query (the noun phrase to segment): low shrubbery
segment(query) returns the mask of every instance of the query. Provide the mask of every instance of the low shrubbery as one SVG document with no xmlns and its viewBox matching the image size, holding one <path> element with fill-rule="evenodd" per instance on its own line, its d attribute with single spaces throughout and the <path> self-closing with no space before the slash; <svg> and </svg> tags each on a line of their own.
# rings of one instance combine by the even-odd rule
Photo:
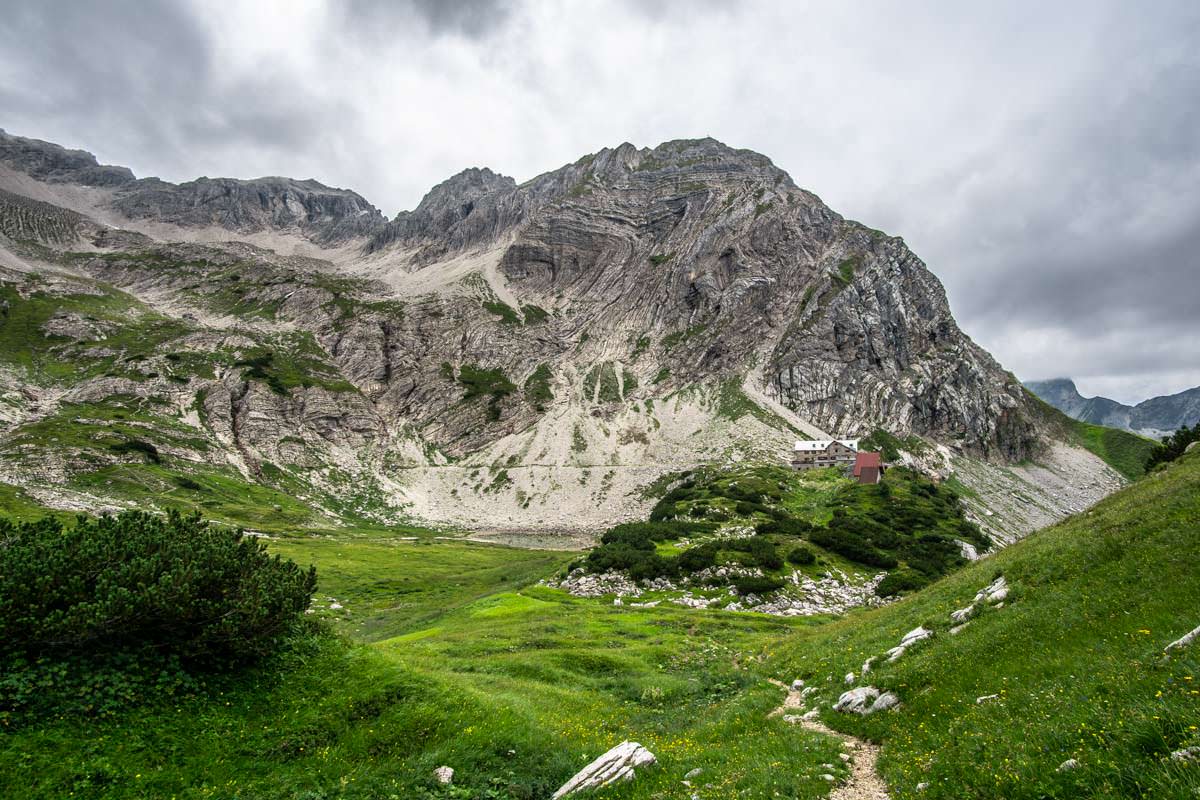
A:
<svg viewBox="0 0 1200 800">
<path fill-rule="evenodd" d="M 164 517 L 129 511 L 116 517 L 80 518 L 70 527 L 53 518 L 16 524 L 0 519 L 0 661 L 4 666 L 0 689 L 0 714 L 37 711 L 76 701 L 81 709 L 96 712 L 150 690 L 190 684 L 192 674 L 238 666 L 274 652 L 299 621 L 316 587 L 315 571 L 267 554 L 264 544 L 234 531 L 213 528 L 196 516 L 174 514 Z"/>
<path fill-rule="evenodd" d="M 1189 445 L 1200 440 L 1200 422 L 1191 428 L 1182 427 L 1170 436 L 1163 437 L 1160 444 L 1153 449 L 1146 461 L 1145 468 L 1147 472 L 1157 465 L 1171 462 L 1181 456 Z"/>
<path fill-rule="evenodd" d="M 592 571 L 623 570 L 633 578 L 682 577 L 722 564 L 756 567 L 769 574 L 785 569 L 785 560 L 798 567 L 816 564 L 818 554 L 806 546 L 790 544 L 794 540 L 805 540 L 843 558 L 872 569 L 895 571 L 880 585 L 879 594 L 888 595 L 916 588 L 965 564 L 960 542 L 966 542 L 981 552 L 989 549 L 992 543 L 980 529 L 964 517 L 957 492 L 908 469 L 892 469 L 880 484 L 862 485 L 834 477 L 802 478 L 787 469 L 756 468 L 729 472 L 699 471 L 687 476 L 656 503 L 647 522 L 617 526 L 607 533 L 585 563 Z M 677 555 L 663 555 L 656 543 L 704 533 L 731 519 L 741 519 L 755 527 L 756 536 L 702 540 Z M 821 486 L 823 500 L 812 506 L 813 489 L 804 486 Z"/>
</svg>

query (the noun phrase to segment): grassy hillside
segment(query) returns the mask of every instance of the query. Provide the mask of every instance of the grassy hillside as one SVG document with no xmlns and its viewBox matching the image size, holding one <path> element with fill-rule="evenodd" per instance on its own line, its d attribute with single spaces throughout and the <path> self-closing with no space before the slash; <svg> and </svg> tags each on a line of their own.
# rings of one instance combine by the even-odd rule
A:
<svg viewBox="0 0 1200 800">
<path fill-rule="evenodd" d="M 899 711 L 862 718 L 825 712 L 829 724 L 884 742 L 881 767 L 897 798 L 1195 797 L 1200 790 L 1200 768 L 1170 761 L 1170 751 L 1200 743 L 1200 649 L 1164 657 L 1162 648 L 1200 623 L 1200 569 L 1192 556 L 1200 533 L 1200 453 L 1111 496 L 1087 513 L 1073 517 L 960 572 L 900 603 L 800 634 L 781 647 L 775 662 L 782 674 L 802 676 L 820 684 L 830 700 L 843 690 L 841 676 L 897 644 L 902 634 L 924 623 L 936 636 L 894 664 L 878 663 L 869 679 L 876 687 L 897 691 L 904 705 Z M 966 606 L 978 590 L 1002 573 L 1013 588 L 1004 608 L 986 610 L 957 635 L 950 635 L 949 612 Z M 1070 757 L 1081 763 L 1075 771 L 1055 772 Z M 999 696 L 977 704 L 977 697 Z"/>
<path fill-rule="evenodd" d="M 571 556 L 435 539 L 408 540 L 378 531 L 335 531 L 272 540 L 275 551 L 321 569 L 315 615 L 331 620 L 348 638 L 315 634 L 272 662 L 246 673 L 217 676 L 183 693 L 134 698 L 124 711 L 27 722 L 0 715 L 0 796 L 27 798 L 456 798 L 460 800 L 542 800 L 584 763 L 624 739 L 638 740 L 657 754 L 661 766 L 596 798 L 818 798 L 829 792 L 822 774 L 846 776 L 835 741 L 768 716 L 784 697 L 767 679 L 802 677 L 818 690 L 827 724 L 883 743 L 880 766 L 896 798 L 1196 797 L 1200 768 L 1169 760 L 1172 750 L 1200 742 L 1200 652 L 1163 656 L 1163 646 L 1200 623 L 1200 576 L 1192 556 L 1200 529 L 1200 454 L 1192 454 L 1079 515 L 945 578 L 899 602 L 832 622 L 682 608 L 613 606 L 611 599 L 581 599 L 535 583 Z M 895 664 L 877 663 L 870 681 L 901 696 L 901 709 L 861 719 L 834 713 L 827 706 L 845 687 L 841 676 L 884 652 L 920 623 L 936 632 Z M 954 636 L 947 616 L 1000 573 L 1012 586 L 1004 608 L 988 608 Z M 444 763 L 457 769 L 454 787 L 438 787 L 430 772 Z M 10 493 L 5 504 L 27 513 L 29 500 Z M 1070 757 L 1081 764 L 1075 771 L 1055 772 Z M 683 776 L 697 767 L 703 772 L 687 787 Z M 713 492 L 679 503 L 714 502 Z"/>
</svg>

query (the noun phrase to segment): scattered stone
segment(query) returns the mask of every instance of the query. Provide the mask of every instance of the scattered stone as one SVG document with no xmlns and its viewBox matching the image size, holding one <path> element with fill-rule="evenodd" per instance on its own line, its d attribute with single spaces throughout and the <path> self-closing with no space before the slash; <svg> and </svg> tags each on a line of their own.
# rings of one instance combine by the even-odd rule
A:
<svg viewBox="0 0 1200 800">
<path fill-rule="evenodd" d="M 1171 760 L 1187 763 L 1196 761 L 1200 761 L 1200 746 L 1190 746 L 1172 752 L 1170 756 Z"/>
<path fill-rule="evenodd" d="M 684 775 L 684 779 L 690 780 L 695 778 L 701 775 L 703 771 L 702 768 L 694 768 Z"/>
<path fill-rule="evenodd" d="M 999 694 L 991 694 L 982 696 L 976 698 L 975 702 L 978 706 L 988 701 L 999 698 Z"/>
<path fill-rule="evenodd" d="M 791 691 L 799 691 L 804 688 L 804 681 L 801 679 L 797 679 L 792 682 L 791 687 Z"/>
<path fill-rule="evenodd" d="M 1196 627 L 1195 629 L 1169 644 L 1164 648 L 1164 652 L 1168 652 L 1172 650 L 1185 648 L 1192 644 L 1198 638 L 1200 638 L 1200 627 Z"/>
<path fill-rule="evenodd" d="M 928 781 L 923 781 L 918 783 L 916 787 L 916 791 L 921 792 L 927 790 L 930 785 Z"/>
<path fill-rule="evenodd" d="M 960 547 L 961 555 L 966 559 L 970 561 L 978 560 L 980 557 L 975 546 L 963 540 L 955 540 Z"/>
<path fill-rule="evenodd" d="M 839 758 L 845 763 L 849 763 L 852 757 L 848 754 L 843 752 L 844 753 L 839 753 Z"/>
<path fill-rule="evenodd" d="M 828 782 L 835 782 L 836 780 L 835 776 L 831 774 L 827 773 L 820 774 L 820 778 Z"/>
<path fill-rule="evenodd" d="M 636 769 L 656 764 L 657 760 L 651 752 L 636 742 L 625 741 L 600 756 L 577 773 L 552 795 L 552 800 L 556 800 L 583 791 L 610 785 L 620 781 L 632 780 L 636 775 Z"/>
<path fill-rule="evenodd" d="M 886 654 L 888 663 L 892 663 L 898 660 L 905 653 L 906 649 L 904 646 L 899 646 L 889 649 Z"/>
<path fill-rule="evenodd" d="M 790 714 L 786 714 L 781 717 L 782 721 L 788 724 L 796 724 L 802 721 L 802 716 Z"/>
<path fill-rule="evenodd" d="M 812 721 L 818 719 L 820 715 L 818 709 L 814 709 L 807 712 L 800 717 L 804 721 Z"/>
<path fill-rule="evenodd" d="M 978 592 L 974 599 L 977 601 L 985 601 L 990 604 L 994 604 L 1002 601 L 1006 599 L 1008 592 L 1008 588 L 1005 576 L 1001 576 L 986 587 Z"/>
<path fill-rule="evenodd" d="M 623 601 L 621 597 L 616 597 L 613 601 L 613 605 L 616 606 L 621 606 L 623 605 Z"/>
<path fill-rule="evenodd" d="M 1077 769 L 1080 765 L 1077 759 L 1071 758 L 1061 763 L 1055 772 L 1064 772 Z"/>
<path fill-rule="evenodd" d="M 900 647 L 908 647 L 916 643 L 927 639 L 933 637 L 933 631 L 927 629 L 922 626 L 920 626 L 905 635 L 900 642 Z"/>
<path fill-rule="evenodd" d="M 865 660 L 862 666 L 861 673 L 863 675 L 870 673 L 873 664 L 877 657 L 871 657 Z"/>
<path fill-rule="evenodd" d="M 851 671 L 846 674 L 844 678 L 844 683 L 847 685 L 852 685 L 855 680 L 855 674 Z"/>
<path fill-rule="evenodd" d="M 950 617 L 952 622 L 959 624 L 966 622 L 968 620 L 974 615 L 976 608 L 974 604 L 950 613 Z"/>
<path fill-rule="evenodd" d="M 452 783 L 455 772 L 455 770 L 448 766 L 440 766 L 434 770 L 433 774 L 439 784 L 447 785 Z"/>
</svg>

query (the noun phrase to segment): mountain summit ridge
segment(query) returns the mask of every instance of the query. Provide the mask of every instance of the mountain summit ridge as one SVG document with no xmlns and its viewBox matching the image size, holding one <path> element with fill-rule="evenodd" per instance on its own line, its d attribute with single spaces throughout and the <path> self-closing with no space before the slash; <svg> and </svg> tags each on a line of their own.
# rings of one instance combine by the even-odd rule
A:
<svg viewBox="0 0 1200 800">
<path fill-rule="evenodd" d="M 6 135 L 0 140 L 0 215 L 14 292 L 36 292 L 43 269 L 71 287 L 68 299 L 119 290 L 109 304 L 131 304 L 142 320 L 162 315 L 183 331 L 149 350 L 123 345 L 118 363 L 63 384 L 34 374 L 21 379 L 52 408 L 130 395 L 175 407 L 208 445 L 178 452 L 184 464 L 234 465 L 244 479 L 281 485 L 276 469 L 319 494 L 335 488 L 328 467 L 369 490 L 377 511 L 466 525 L 565 527 L 630 516 L 643 506 L 642 488 L 663 473 L 717 460 L 787 460 L 795 434 L 867 435 L 876 430 L 926 439 L 920 458 L 948 474 L 956 458 L 1019 465 L 1034 458 L 1052 464 L 1092 500 L 1118 480 L 1087 454 L 1066 456 L 1045 413 L 1012 376 L 956 326 L 940 281 L 901 239 L 843 218 L 760 154 L 705 139 L 606 148 L 520 184 L 487 168 L 467 168 L 432 188 L 417 207 L 388 220 L 356 193 L 288 179 L 203 179 L 179 185 L 143 178 L 115 187 L 71 183 L 68 166 L 89 173 L 93 161 L 48 144 Z M 93 335 L 105 341 L 130 322 L 109 317 L 91 301 L 67 299 L 87 314 L 46 320 L 41 331 L 62 365 L 94 363 Z M 30 424 L 31 401 L 16 399 L 10 433 Z M 66 483 L 77 468 L 75 453 L 53 467 Z M 1028 529 L 1046 520 L 1026 508 L 1015 528 Z M 994 482 L 1025 474 L 985 471 Z M 1065 489 L 1046 508 L 1066 508 Z"/>
</svg>

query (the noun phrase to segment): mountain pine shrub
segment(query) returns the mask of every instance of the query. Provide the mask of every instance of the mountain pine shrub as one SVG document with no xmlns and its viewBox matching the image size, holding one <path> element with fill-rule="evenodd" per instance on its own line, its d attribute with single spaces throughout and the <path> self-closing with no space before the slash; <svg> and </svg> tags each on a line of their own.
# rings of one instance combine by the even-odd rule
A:
<svg viewBox="0 0 1200 800">
<path fill-rule="evenodd" d="M 104 655 L 109 653 L 148 650 L 194 664 L 221 666 L 252 660 L 270 653 L 307 608 L 316 584 L 315 567 L 305 571 L 292 562 L 267 554 L 265 544 L 236 531 L 215 528 L 195 515 L 169 514 L 166 518 L 142 512 L 127 512 L 114 517 L 79 518 L 71 528 L 52 518 L 17 524 L 0 519 L 0 656 L 30 658 Z"/>
</svg>

